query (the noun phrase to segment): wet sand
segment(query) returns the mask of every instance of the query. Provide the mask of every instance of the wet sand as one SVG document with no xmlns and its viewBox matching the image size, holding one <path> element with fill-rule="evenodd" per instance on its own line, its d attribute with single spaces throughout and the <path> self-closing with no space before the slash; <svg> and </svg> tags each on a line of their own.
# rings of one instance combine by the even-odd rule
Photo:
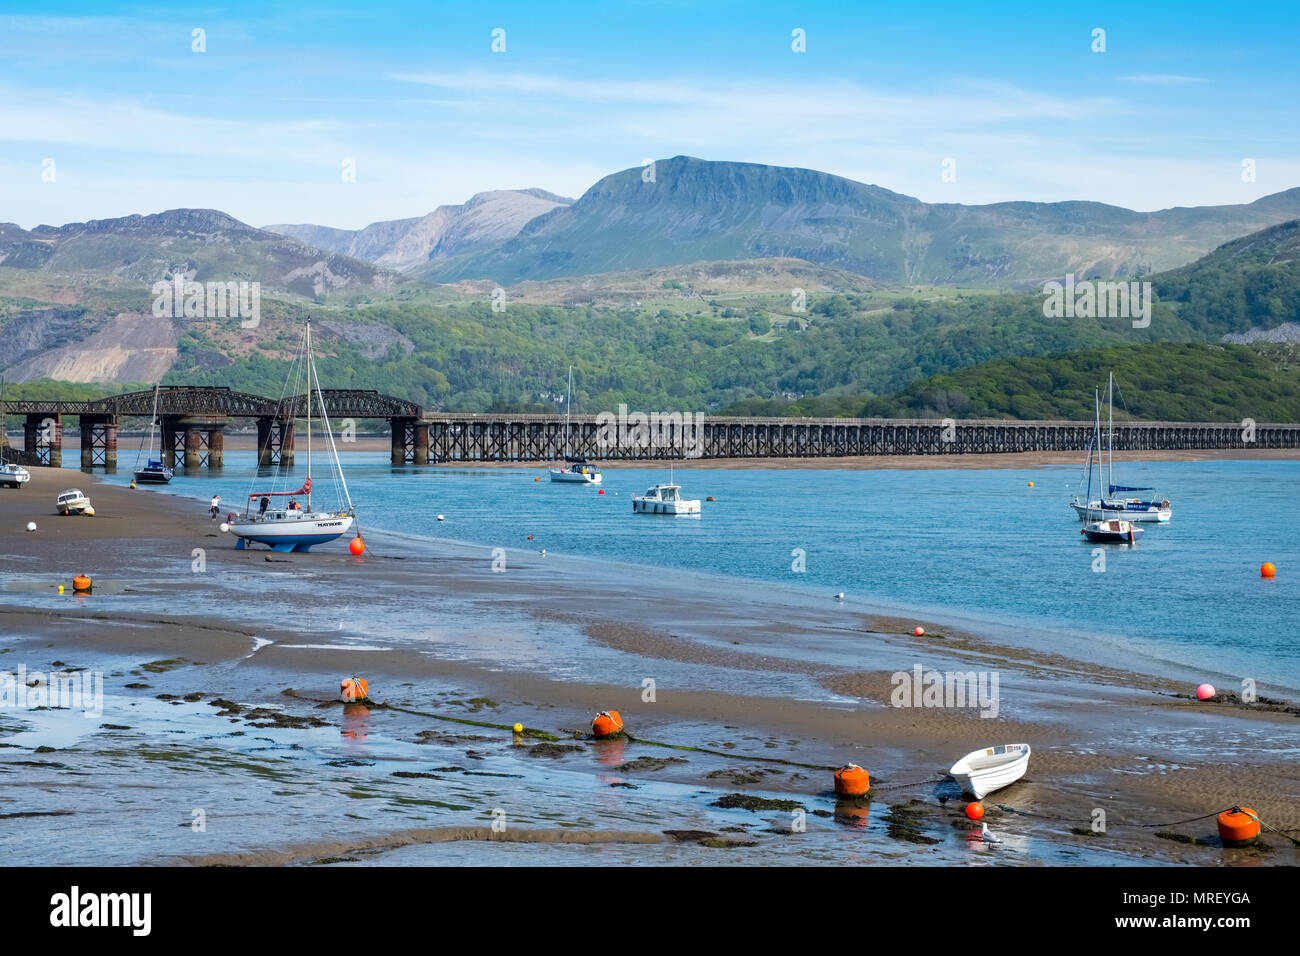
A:
<svg viewBox="0 0 1300 956">
<path fill-rule="evenodd" d="M 1300 827 L 1300 719 L 1295 714 L 1188 700 L 1186 680 L 1127 671 L 925 621 L 896 620 L 745 583 L 665 593 L 653 584 L 585 573 L 581 565 L 512 554 L 508 574 L 491 573 L 487 558 L 446 546 L 415 554 L 399 539 L 373 538 L 365 558 L 350 558 L 339 542 L 307 555 L 234 550 L 199 502 L 83 481 L 98 516 L 57 517 L 51 506 L 68 473 L 38 469 L 22 491 L 1 490 L 0 669 L 78 667 L 104 671 L 108 698 L 101 721 L 0 709 L 0 833 L 15 848 L 42 847 L 46 862 L 93 862 L 75 836 L 91 839 L 106 803 L 132 816 L 109 842 L 108 862 L 241 863 L 474 862 L 522 852 L 518 862 L 817 863 L 859 852 L 862 862 L 1295 864 L 1300 858 L 1287 841 L 1270 834 L 1267 849 L 1220 847 L 1212 819 L 1166 827 L 1241 802 L 1280 830 Z M 944 769 L 967 751 L 998 742 L 1029 742 L 1035 750 L 1026 779 L 984 801 L 1000 846 L 974 839 Z M 987 719 L 971 708 L 892 707 L 892 674 L 927 669 L 993 672 L 1000 677 L 1000 713 Z M 838 804 L 830 792 L 831 769 L 851 760 L 871 771 L 875 798 L 869 808 Z M 715 809 L 716 800 L 735 794 L 793 801 L 808 812 L 807 832 L 792 831 L 787 808 Z M 592 713 L 620 709 L 634 740 L 593 742 L 586 733 Z M 367 676 L 377 707 L 345 707 L 335 701 L 340 676 Z M 84 571 L 97 581 L 90 596 L 58 595 L 54 585 Z M 213 824 L 200 834 L 188 822 L 204 806 Z M 1106 811 L 1107 833 L 1090 831 L 1096 809 Z M 497 810 L 510 824 L 492 829 Z"/>
</svg>

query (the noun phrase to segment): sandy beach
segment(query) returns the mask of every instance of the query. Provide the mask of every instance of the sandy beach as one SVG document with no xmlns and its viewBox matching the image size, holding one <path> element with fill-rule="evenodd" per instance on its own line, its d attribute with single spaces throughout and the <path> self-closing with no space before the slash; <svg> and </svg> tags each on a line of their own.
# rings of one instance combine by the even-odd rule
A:
<svg viewBox="0 0 1300 956">
<path fill-rule="evenodd" d="M 52 502 L 68 473 L 35 468 L 29 487 L 1 492 L 0 670 L 102 672 L 103 712 L 93 721 L 71 711 L 0 709 L 0 832 L 17 859 L 35 863 L 320 864 L 455 862 L 795 863 L 858 862 L 1296 865 L 1300 853 L 1276 833 L 1255 848 L 1223 848 L 1207 815 L 1236 804 L 1251 806 L 1271 826 L 1300 835 L 1300 712 L 1286 703 L 1195 702 L 1187 681 L 1025 648 L 938 622 L 893 619 L 743 581 L 665 590 L 573 562 L 511 552 L 508 573 L 493 573 L 487 553 L 435 542 L 416 550 L 401 538 L 374 535 L 363 558 L 352 558 L 339 542 L 305 555 L 236 550 L 199 502 L 80 479 L 97 507 L 95 518 L 55 516 Z M 1001 842 L 986 843 L 962 812 L 966 802 L 944 772 L 956 757 L 983 745 L 1025 741 L 1035 750 L 1027 778 L 985 800 L 986 822 Z M 892 706 L 896 677 L 916 669 L 998 675 L 998 716 L 967 706 Z M 870 803 L 835 800 L 831 772 L 848 761 L 867 767 L 874 787 Z M 590 740 L 590 719 L 599 710 L 620 710 L 631 739 Z M 338 703 L 339 680 L 355 673 L 369 679 L 370 706 Z M 95 579 L 90 595 L 71 594 L 77 572 Z M 815 467 L 866 467 L 819 459 Z M 907 468 L 936 460 L 907 457 Z"/>
</svg>

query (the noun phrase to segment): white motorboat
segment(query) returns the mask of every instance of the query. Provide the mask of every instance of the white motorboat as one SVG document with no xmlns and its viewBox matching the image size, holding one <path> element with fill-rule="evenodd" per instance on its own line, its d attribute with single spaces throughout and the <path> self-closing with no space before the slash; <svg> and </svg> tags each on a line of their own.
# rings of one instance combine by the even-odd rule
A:
<svg viewBox="0 0 1300 956">
<path fill-rule="evenodd" d="M 12 463 L 8 463 L 0 466 L 0 486 L 19 488 L 30 480 L 30 473 L 22 466 Z"/>
<path fill-rule="evenodd" d="M 692 500 L 680 498 L 680 486 L 676 484 L 658 484 L 650 487 L 644 495 L 634 496 L 632 500 L 634 513 L 647 514 L 680 515 L 701 515 L 701 504 L 698 499 Z"/>
<path fill-rule="evenodd" d="M 602 483 L 602 476 L 599 470 L 581 457 L 570 457 L 569 452 L 570 430 L 570 415 L 572 392 L 572 365 L 569 370 L 568 390 L 566 396 L 566 405 L 564 439 L 564 463 L 549 470 L 550 482 L 575 483 L 589 485 L 596 485 Z"/>
<path fill-rule="evenodd" d="M 1089 473 L 1089 492 L 1083 496 L 1075 495 L 1069 504 L 1081 521 L 1104 522 L 1110 519 L 1123 519 L 1133 522 L 1168 522 L 1172 515 L 1171 502 L 1156 495 L 1153 487 L 1139 487 L 1114 484 L 1113 463 L 1113 372 L 1108 380 L 1109 421 L 1107 451 L 1108 478 L 1105 492 L 1094 499 L 1091 495 L 1091 446 L 1087 466 Z M 1102 456 L 1098 398 L 1095 438 L 1099 476 Z M 1142 497 L 1124 497 L 1133 493 L 1152 493 Z"/>
<path fill-rule="evenodd" d="M 56 500 L 56 512 L 61 515 L 94 514 L 90 499 L 79 489 L 67 489 L 59 493 Z"/>
<path fill-rule="evenodd" d="M 306 370 L 306 430 L 307 476 L 302 487 L 294 491 L 263 491 L 250 493 L 244 514 L 231 516 L 228 523 L 229 530 L 238 537 L 235 549 L 244 549 L 252 542 L 262 543 L 279 552 L 307 552 L 312 546 L 336 539 L 351 529 L 355 522 L 355 512 L 347 489 L 315 368 L 311 347 L 310 325 L 308 321 L 303 340 L 303 353 Z M 311 437 L 313 394 L 318 405 L 324 433 L 329 443 L 338 493 L 337 507 L 333 510 L 314 510 L 312 503 L 312 446 Z M 286 507 L 270 508 L 271 499 L 289 497 Z M 305 497 L 306 508 L 296 500 L 299 496 Z M 258 511 L 252 511 L 252 502 L 259 502 Z"/>
<path fill-rule="evenodd" d="M 1020 779 L 1026 771 L 1031 750 L 1028 744 L 1006 744 L 975 751 L 968 754 L 954 764 L 948 772 L 979 800 L 987 794 L 1005 787 Z"/>
</svg>

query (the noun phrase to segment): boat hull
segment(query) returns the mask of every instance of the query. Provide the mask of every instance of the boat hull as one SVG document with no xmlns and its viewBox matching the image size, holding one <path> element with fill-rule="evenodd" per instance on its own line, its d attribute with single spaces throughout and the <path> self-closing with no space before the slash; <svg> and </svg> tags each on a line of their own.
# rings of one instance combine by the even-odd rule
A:
<svg viewBox="0 0 1300 956">
<path fill-rule="evenodd" d="M 971 753 L 952 766 L 950 773 L 966 791 L 972 792 L 976 799 L 981 799 L 987 794 L 1006 787 L 1020 779 L 1026 771 L 1031 751 L 1028 744 L 1005 745 Z"/>
<path fill-rule="evenodd" d="M 1121 519 L 1133 522 L 1168 522 L 1172 515 L 1171 509 L 1142 503 L 1139 507 L 1127 505 L 1123 508 L 1101 506 L 1099 502 L 1091 502 L 1087 506 L 1072 501 L 1071 506 L 1082 521 L 1098 521 L 1114 519 Z"/>
<path fill-rule="evenodd" d="M 261 543 L 278 552 L 305 552 L 314 546 L 337 539 L 351 529 L 355 519 L 350 515 L 316 514 L 305 514 L 300 517 L 263 519 L 259 517 L 237 518 L 230 522 L 230 531 L 237 536 L 236 549 L 246 549 L 250 543 Z"/>
<path fill-rule="evenodd" d="M 150 471 L 138 471 L 134 473 L 134 481 L 138 484 L 168 484 L 174 475 L 171 471 L 158 472 Z"/>
<path fill-rule="evenodd" d="M 636 497 L 633 500 L 633 512 L 640 514 L 652 514 L 674 516 L 699 516 L 701 512 L 699 500 L 658 501 Z"/>
<path fill-rule="evenodd" d="M 568 483 L 575 483 L 591 485 L 600 484 L 602 480 L 601 474 L 597 472 L 587 474 L 577 473 L 556 469 L 552 469 L 549 474 L 551 482 Z"/>
</svg>

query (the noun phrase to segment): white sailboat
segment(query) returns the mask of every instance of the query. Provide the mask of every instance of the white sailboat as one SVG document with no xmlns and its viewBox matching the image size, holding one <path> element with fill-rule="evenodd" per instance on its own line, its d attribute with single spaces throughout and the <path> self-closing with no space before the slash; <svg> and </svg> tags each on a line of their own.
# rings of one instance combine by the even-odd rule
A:
<svg viewBox="0 0 1300 956">
<path fill-rule="evenodd" d="M 315 368 L 311 345 L 310 322 L 304 333 L 303 354 L 306 365 L 306 422 L 307 476 L 302 487 L 294 491 L 250 492 L 244 515 L 231 516 L 229 530 L 239 537 L 236 549 L 243 549 L 253 542 L 263 543 L 277 552 L 308 551 L 312 546 L 334 540 L 352 528 L 355 522 L 355 511 L 347 489 Z M 311 436 L 313 393 L 318 404 L 324 433 L 328 440 L 337 487 L 341 492 L 338 509 L 331 511 L 316 511 L 312 504 L 312 445 Z M 290 498 L 284 507 L 271 508 L 271 498 Z M 297 502 L 297 496 L 305 496 L 306 508 Z M 252 510 L 253 501 L 261 505 L 255 514 Z"/>
<path fill-rule="evenodd" d="M 1076 494 L 1070 504 L 1080 519 L 1089 522 L 1103 522 L 1113 519 L 1123 519 L 1130 522 L 1168 522 L 1172 515 L 1171 502 L 1167 499 L 1160 499 L 1153 494 L 1145 498 L 1140 497 L 1126 498 L 1121 496 L 1137 492 L 1154 492 L 1155 488 L 1118 485 L 1114 484 L 1113 463 L 1114 430 L 1113 425 L 1113 372 L 1108 378 L 1108 401 L 1109 407 L 1108 428 L 1106 493 L 1094 499 L 1089 493 L 1085 499 Z M 1099 463 L 1101 453 L 1099 437 L 1097 446 Z"/>
<path fill-rule="evenodd" d="M 554 482 L 593 485 L 602 483 L 602 476 L 599 470 L 582 458 L 569 456 L 570 413 L 572 390 L 572 366 L 570 366 L 566 404 L 564 447 L 564 462 L 549 470 L 550 481 Z"/>
</svg>

